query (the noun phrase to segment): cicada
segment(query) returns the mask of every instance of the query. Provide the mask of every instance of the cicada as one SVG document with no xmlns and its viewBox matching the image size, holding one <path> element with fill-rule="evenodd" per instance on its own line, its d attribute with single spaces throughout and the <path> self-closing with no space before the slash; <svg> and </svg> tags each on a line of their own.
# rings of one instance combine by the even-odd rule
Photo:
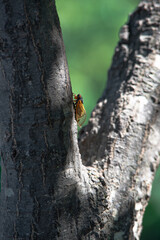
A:
<svg viewBox="0 0 160 240">
<path fill-rule="evenodd" d="M 84 123 L 86 119 L 87 113 L 86 115 L 86 111 L 83 104 L 83 99 L 81 95 L 79 93 L 78 95 L 74 94 L 73 103 L 74 101 L 75 114 L 75 118 L 79 127 L 83 127 L 82 126 Z"/>
</svg>

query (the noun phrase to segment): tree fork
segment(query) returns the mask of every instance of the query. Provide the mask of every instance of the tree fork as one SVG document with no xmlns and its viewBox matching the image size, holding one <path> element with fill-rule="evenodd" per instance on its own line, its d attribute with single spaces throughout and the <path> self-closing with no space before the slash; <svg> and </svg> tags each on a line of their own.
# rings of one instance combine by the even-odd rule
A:
<svg viewBox="0 0 160 240">
<path fill-rule="evenodd" d="M 14 2 L 7 0 L 0 3 L 0 9 L 2 9 L 2 18 L 0 22 L 1 34 L 0 87 L 1 119 L 0 123 L 2 180 L 1 187 L 0 240 L 21 239 L 118 239 L 139 239 L 142 226 L 142 217 L 150 196 L 151 186 L 156 169 L 159 163 L 160 145 L 160 112 L 159 108 L 160 98 L 160 60 L 159 47 L 160 43 L 159 20 L 160 4 L 155 1 L 142 1 L 120 33 L 120 40 L 115 52 L 112 65 L 108 75 L 107 87 L 92 113 L 89 124 L 81 130 L 79 145 L 82 158 L 84 164 L 82 165 L 77 142 L 77 130 L 73 112 L 72 94 L 62 37 L 54 1 L 33 1 L 27 0 Z"/>
</svg>

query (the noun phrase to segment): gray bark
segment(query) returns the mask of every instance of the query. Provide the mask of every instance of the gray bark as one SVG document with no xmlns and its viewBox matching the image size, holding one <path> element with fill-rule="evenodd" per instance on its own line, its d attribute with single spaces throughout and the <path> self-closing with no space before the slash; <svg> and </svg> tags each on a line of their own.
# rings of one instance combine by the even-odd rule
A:
<svg viewBox="0 0 160 240">
<path fill-rule="evenodd" d="M 139 239 L 144 211 L 149 199 L 154 174 L 159 163 L 160 147 L 160 42 L 160 2 L 143 1 L 138 7 L 120 33 L 120 40 L 115 52 L 112 65 L 108 75 L 107 87 L 92 113 L 89 124 L 81 130 L 79 143 L 80 155 L 77 140 L 77 130 L 74 115 L 71 88 L 59 22 L 54 4 L 50 1 L 39 1 L 33 0 L 15 1 L 0 1 L 0 8 L 2 12 L 0 16 L 0 58 L 0 133 L 1 165 L 2 169 L 1 184 L 0 240 L 20 239 L 49 239 Z"/>
<path fill-rule="evenodd" d="M 108 208 L 98 207 L 99 217 L 99 235 L 104 239 L 139 239 L 142 228 L 142 221 L 144 212 L 150 196 L 152 183 L 157 166 L 159 165 L 160 156 L 160 4 L 153 1 L 143 1 L 136 10 L 130 17 L 128 23 L 120 30 L 120 40 L 117 47 L 116 47 L 112 65 L 108 74 L 108 78 L 107 87 L 92 113 L 89 123 L 81 132 L 80 139 L 80 150 L 83 161 L 86 166 L 91 166 L 97 169 L 98 173 L 102 175 L 103 180 L 106 185 L 106 203 Z"/>
<path fill-rule="evenodd" d="M 72 95 L 67 66 L 59 22 L 55 7 L 55 3 L 51 1 L 32 1 L 28 0 L 22 1 L 0 1 L 0 30 L 1 48 L 0 71 L 0 137 L 1 159 L 2 174 L 1 179 L 1 209 L 0 240 L 23 239 L 55 239 L 58 234 L 59 223 L 58 219 L 64 203 L 69 204 L 69 198 L 68 191 L 74 192 L 75 186 L 75 182 L 71 180 L 64 182 L 65 176 L 69 175 L 71 170 L 75 168 L 75 180 L 78 174 L 78 161 L 72 161 L 77 159 L 74 153 L 76 147 L 72 131 L 71 125 L 73 118 L 72 99 Z"/>
</svg>

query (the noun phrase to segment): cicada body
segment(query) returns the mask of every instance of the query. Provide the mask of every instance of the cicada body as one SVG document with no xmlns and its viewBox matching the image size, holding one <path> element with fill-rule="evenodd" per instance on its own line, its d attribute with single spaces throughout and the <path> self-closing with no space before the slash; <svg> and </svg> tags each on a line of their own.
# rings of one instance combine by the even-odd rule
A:
<svg viewBox="0 0 160 240">
<path fill-rule="evenodd" d="M 86 119 L 87 113 L 86 115 L 86 111 L 83 104 L 83 99 L 81 95 L 79 93 L 78 95 L 74 94 L 74 100 L 73 98 L 74 103 L 75 113 L 75 118 L 79 127 L 83 127 L 82 126 L 84 123 Z"/>
</svg>

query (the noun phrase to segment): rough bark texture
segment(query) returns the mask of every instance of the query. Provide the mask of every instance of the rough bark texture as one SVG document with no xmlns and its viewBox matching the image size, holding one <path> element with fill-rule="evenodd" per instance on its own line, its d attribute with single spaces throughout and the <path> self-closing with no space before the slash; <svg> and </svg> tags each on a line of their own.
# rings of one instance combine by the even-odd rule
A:
<svg viewBox="0 0 160 240">
<path fill-rule="evenodd" d="M 23 239 L 55 239 L 58 235 L 59 223 L 58 219 L 63 207 L 64 202 L 69 205 L 75 188 L 75 183 L 72 179 L 77 177 L 79 171 L 79 167 L 77 159 L 79 155 L 75 156 L 76 148 L 76 136 L 74 140 L 71 126 L 73 113 L 72 99 L 72 95 L 65 55 L 59 22 L 55 7 L 55 3 L 51 1 L 21 0 L 14 1 L 10 0 L 0 1 L 0 48 L 1 52 L 0 65 L 0 137 L 1 159 L 2 174 L 1 179 L 1 197 L 0 240 Z M 71 176 L 70 172 L 73 168 L 74 171 Z M 64 182 L 65 177 L 68 181 Z"/>
<path fill-rule="evenodd" d="M 81 132 L 80 137 L 80 150 L 84 165 L 96 168 L 98 172 L 102 174 L 106 187 L 106 196 L 105 200 L 107 207 L 98 205 L 99 227 L 97 238 L 104 239 L 139 239 L 142 228 L 142 220 L 145 209 L 148 202 L 151 190 L 152 182 L 156 169 L 159 163 L 160 147 L 160 3 L 151 2 L 142 2 L 130 17 L 128 23 L 121 29 L 120 36 L 120 41 L 115 51 L 111 68 L 108 75 L 107 87 L 97 105 L 92 113 L 89 123 Z"/>
<path fill-rule="evenodd" d="M 82 165 L 78 148 L 76 124 L 74 120 L 71 89 L 60 27 L 54 3 L 48 0 L 44 1 L 28 0 L 22 1 L 0 0 L 0 13 L 0 48 L 1 52 L 0 59 L 0 140 L 2 173 L 1 180 L 0 239 L 5 240 L 17 239 L 21 240 L 32 239 L 46 240 L 61 239 L 71 240 L 86 239 L 112 239 L 116 240 L 125 239 L 139 239 L 142 226 L 142 219 L 144 211 L 149 199 L 153 177 L 159 163 L 160 147 L 160 15 L 160 4 L 155 1 L 142 2 L 131 16 L 128 23 L 122 29 L 120 33 L 120 41 L 116 49 L 112 66 L 109 72 L 107 87 L 93 112 L 88 125 L 81 131 L 79 145 L 83 161 Z"/>
</svg>

